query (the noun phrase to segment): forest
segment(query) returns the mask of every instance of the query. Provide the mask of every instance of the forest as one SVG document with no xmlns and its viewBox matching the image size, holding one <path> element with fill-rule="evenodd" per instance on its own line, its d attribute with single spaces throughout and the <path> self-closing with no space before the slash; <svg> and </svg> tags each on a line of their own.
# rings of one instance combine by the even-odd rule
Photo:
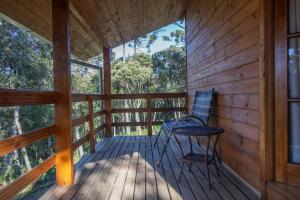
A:
<svg viewBox="0 0 300 200">
<path fill-rule="evenodd" d="M 161 30 L 150 33 L 123 45 L 123 56 L 118 58 L 113 53 L 111 58 L 112 72 L 112 93 L 144 93 L 167 92 L 182 92 L 186 90 L 186 64 L 185 35 L 183 22 L 177 22 L 179 28 L 167 35 L 163 35 Z M 53 91 L 53 75 L 52 48 L 51 44 L 42 41 L 27 31 L 21 29 L 4 20 L 0 19 L 0 88 L 43 91 Z M 53 105 L 36 105 L 30 106 L 0 107 L 0 140 L 6 138 L 22 134 L 26 132 L 47 126 L 52 125 L 54 120 L 54 112 Z M 17 150 L 10 154 L 0 157 L 0 188 L 12 182 L 18 177 L 41 163 L 55 153 L 55 138 L 51 137 L 39 141 L 33 144 Z M 101 93 L 100 75 L 99 71 L 75 64 L 71 64 L 72 84 L 72 93 Z M 20 199 L 33 199 L 48 188 L 55 180 L 55 169 L 54 167 L 16 197 Z M 123 114 L 113 115 L 113 121 L 145 121 L 146 114 L 142 113 L 127 113 Z M 132 100 L 128 99 L 123 101 L 113 101 L 113 108 L 139 108 L 146 105 L 141 99 Z M 145 134 L 143 127 L 122 127 L 114 130 L 115 135 Z M 72 108 L 73 112 L 72 117 L 76 118 L 87 114 L 87 103 L 73 103 Z M 165 49 L 154 53 L 150 53 L 151 47 L 160 37 L 165 41 L 172 41 L 172 45 Z M 88 126 L 84 125 L 73 128 L 74 142 L 87 132 Z M 171 99 L 167 101 L 158 100 L 154 103 L 157 107 L 168 105 L 173 106 L 184 102 L 179 99 Z M 84 144 L 74 152 L 74 160 L 77 161 L 88 152 L 88 144 Z M 102 63 L 102 54 L 88 61 L 101 67 Z M 102 101 L 94 103 L 95 112 L 103 109 Z M 104 118 L 100 117 L 95 120 L 96 127 L 102 125 Z M 132 48 L 134 53 L 126 56 L 127 48 Z M 153 118 L 162 118 L 162 114 L 154 113 Z"/>
</svg>

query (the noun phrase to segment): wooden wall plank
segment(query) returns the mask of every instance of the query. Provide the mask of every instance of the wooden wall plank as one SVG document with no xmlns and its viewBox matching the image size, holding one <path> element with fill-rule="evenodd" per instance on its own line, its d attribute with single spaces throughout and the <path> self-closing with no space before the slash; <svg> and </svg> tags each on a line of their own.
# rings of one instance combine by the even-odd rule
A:
<svg viewBox="0 0 300 200">
<path fill-rule="evenodd" d="M 221 137 L 220 144 L 220 151 L 225 162 L 244 179 L 260 192 L 263 184 L 261 177 L 260 150 L 260 101 L 260 51 L 259 0 L 240 0 L 210 1 L 206 0 L 201 2 L 194 0 L 189 5 L 186 16 L 187 30 L 187 78 L 189 103 L 189 110 L 191 111 L 194 99 L 194 95 L 197 90 L 205 90 L 214 88 L 218 94 L 210 123 L 212 125 L 219 126 L 225 129 L 225 134 Z"/>
<path fill-rule="evenodd" d="M 74 180 L 73 154 L 72 141 L 73 140 L 72 133 L 72 110 L 71 87 L 70 53 L 70 29 L 69 6 L 69 0 L 53 0 L 52 3 L 53 41 L 53 50 L 54 72 L 54 88 L 58 95 L 58 100 L 55 106 L 55 118 L 56 140 L 56 180 L 58 185 L 72 185 Z"/>
</svg>

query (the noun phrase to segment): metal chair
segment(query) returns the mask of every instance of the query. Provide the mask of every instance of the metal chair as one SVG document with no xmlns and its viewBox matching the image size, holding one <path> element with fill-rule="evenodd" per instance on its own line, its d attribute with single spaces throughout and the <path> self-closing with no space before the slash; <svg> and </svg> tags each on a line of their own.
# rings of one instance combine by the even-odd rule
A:
<svg viewBox="0 0 300 200">
<path fill-rule="evenodd" d="M 214 90 L 215 89 L 212 89 L 208 91 L 197 91 L 195 95 L 194 103 L 192 113 L 190 116 L 187 112 L 182 117 L 175 119 L 170 118 L 175 111 L 172 111 L 166 114 L 163 123 L 157 136 L 154 145 L 155 147 L 157 143 L 159 138 L 163 133 L 167 135 L 167 139 L 162 151 L 162 153 L 158 162 L 157 161 L 157 165 L 159 165 L 170 141 L 172 134 L 172 130 L 180 128 L 187 127 L 199 126 L 199 124 L 202 126 L 207 126 L 208 124 L 210 114 L 213 101 L 216 94 Z M 218 154 L 217 156 L 218 160 L 220 161 Z"/>
</svg>

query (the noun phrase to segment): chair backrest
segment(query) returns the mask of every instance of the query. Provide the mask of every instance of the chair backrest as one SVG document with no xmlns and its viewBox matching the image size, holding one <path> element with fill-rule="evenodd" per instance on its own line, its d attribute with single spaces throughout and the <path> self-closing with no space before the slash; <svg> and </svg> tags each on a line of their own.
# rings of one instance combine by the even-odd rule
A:
<svg viewBox="0 0 300 200">
<path fill-rule="evenodd" d="M 195 95 L 194 103 L 192 113 L 192 115 L 194 115 L 202 119 L 205 123 L 206 124 L 208 124 L 211 109 L 216 92 L 215 93 L 214 89 L 212 89 L 208 91 L 197 91 Z"/>
</svg>

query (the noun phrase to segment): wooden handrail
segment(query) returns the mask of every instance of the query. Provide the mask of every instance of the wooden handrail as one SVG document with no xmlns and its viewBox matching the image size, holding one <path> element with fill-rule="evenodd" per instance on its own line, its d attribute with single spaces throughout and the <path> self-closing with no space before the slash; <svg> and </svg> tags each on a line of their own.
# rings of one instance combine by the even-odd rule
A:
<svg viewBox="0 0 300 200">
<path fill-rule="evenodd" d="M 74 93 L 76 94 L 72 94 L 72 102 L 79 102 L 88 101 L 88 98 L 91 97 L 92 97 L 94 101 L 100 100 L 104 100 L 105 98 L 105 96 L 100 94 L 88 94 Z"/>
<path fill-rule="evenodd" d="M 105 129 L 105 124 L 104 124 L 100 126 L 94 130 L 95 134 L 96 135 L 100 133 L 100 131 Z"/>
<path fill-rule="evenodd" d="M 83 144 L 89 140 L 90 136 L 89 134 L 87 135 L 86 135 L 82 137 L 75 142 L 74 142 L 72 147 L 74 152 L 74 150 L 75 150 Z"/>
<path fill-rule="evenodd" d="M 105 114 L 105 110 L 101 110 L 103 111 L 100 111 L 93 113 L 93 118 L 95 118 L 101 116 Z"/>
<path fill-rule="evenodd" d="M 47 127 L 32 131 L 25 133 L 21 135 L 11 137 L 1 140 L 0 141 L 0 157 L 9 153 L 15 150 L 31 144 L 37 141 L 48 137 L 54 134 L 54 126 L 51 126 Z"/>
<path fill-rule="evenodd" d="M 144 94 L 111 94 L 111 99 L 147 99 L 148 96 L 151 96 L 152 99 L 163 98 L 185 98 L 187 94 L 185 93 L 146 93 Z"/>
<path fill-rule="evenodd" d="M 123 99 L 146 99 L 147 104 L 146 108 L 125 108 L 111 109 L 111 112 L 108 114 L 115 113 L 132 113 L 137 112 L 141 113 L 146 112 L 147 114 L 147 121 L 145 122 L 118 122 L 112 123 L 112 126 L 147 126 L 148 130 L 148 135 L 151 136 L 152 134 L 152 125 L 154 124 L 158 124 L 157 122 L 153 122 L 152 119 L 152 113 L 155 112 L 159 112 L 180 111 L 187 111 L 187 102 L 186 102 L 184 107 L 180 107 L 172 108 L 169 107 L 157 108 L 152 107 L 152 100 L 162 98 L 162 99 L 171 98 L 185 98 L 185 102 L 188 98 L 187 93 L 147 93 L 145 94 L 114 94 L 110 95 L 110 96 L 112 100 Z"/>
<path fill-rule="evenodd" d="M 87 94 L 72 94 L 72 102 L 81 102 L 88 101 L 88 115 L 72 120 L 72 127 L 89 122 L 89 133 L 72 144 L 72 149 L 75 150 L 83 144 L 89 141 L 90 143 L 90 151 L 95 152 L 95 135 L 99 134 L 100 130 L 107 129 L 107 124 L 103 124 L 94 130 L 94 118 L 105 115 L 106 117 L 112 113 L 141 112 L 147 112 L 147 121 L 139 122 L 116 122 L 109 125 L 117 127 L 122 126 L 148 126 L 148 135 L 152 135 L 152 125 L 157 125 L 163 123 L 160 121 L 152 121 L 152 112 L 167 112 L 172 110 L 179 111 L 186 111 L 187 107 L 187 101 L 185 107 L 169 108 L 170 107 L 156 108 L 152 107 L 152 100 L 160 98 L 164 99 L 167 98 L 187 98 L 187 93 L 154 93 L 150 94 L 115 94 L 109 95 Z M 33 104 L 56 104 L 58 96 L 56 92 L 38 92 L 18 90 L 0 89 L 0 106 L 30 105 Z M 55 134 L 55 125 L 43 128 L 20 135 L 1 140 L 0 141 L 0 156 L 5 155 L 15 150 L 31 144 L 41 139 L 43 139 Z M 1 197 L 10 198 L 23 189 L 52 167 L 55 165 L 55 155 L 54 155 L 32 170 L 16 179 L 14 182 L 0 190 Z M 147 108 L 134 108 L 104 110 L 96 112 L 93 111 L 93 102 L 99 100 L 111 101 L 117 99 L 146 99 L 147 103 Z"/>
<path fill-rule="evenodd" d="M 118 127 L 123 126 L 147 126 L 147 122 L 115 122 L 111 124 L 113 125 L 112 126 Z"/>
<path fill-rule="evenodd" d="M 89 115 L 78 118 L 72 120 L 72 127 L 73 127 L 86 123 L 84 122 L 88 122 L 89 119 L 88 116 Z"/>
<path fill-rule="evenodd" d="M 41 164 L 31 170 L 23 175 L 17 178 L 15 181 L 1 189 L 0 192 L 1 199 L 11 199 L 17 194 L 21 191 L 28 185 L 39 178 L 39 177 L 50 169 L 55 165 L 55 155 L 54 155 L 50 157 Z"/>
<path fill-rule="evenodd" d="M 58 99 L 57 93 L 53 92 L 30 91 L 26 90 L 17 90 L 0 88 L 0 107 L 12 106 L 27 105 L 48 104 L 55 104 L 57 101 L 57 97 Z"/>
</svg>

